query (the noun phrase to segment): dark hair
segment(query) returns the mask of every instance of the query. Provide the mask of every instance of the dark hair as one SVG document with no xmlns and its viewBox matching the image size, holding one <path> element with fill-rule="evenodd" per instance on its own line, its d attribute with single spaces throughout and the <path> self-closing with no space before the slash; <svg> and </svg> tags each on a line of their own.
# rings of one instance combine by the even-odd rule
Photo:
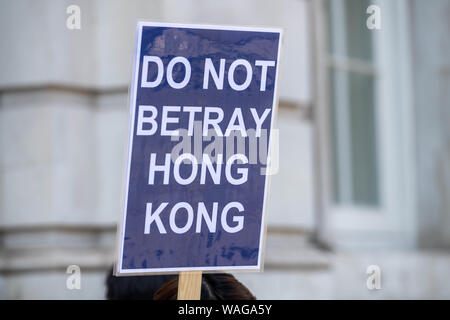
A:
<svg viewBox="0 0 450 320">
<path fill-rule="evenodd" d="M 175 275 L 161 275 L 139 276 L 135 276 L 117 277 L 113 275 L 113 270 L 111 267 L 106 278 L 106 298 L 109 300 L 152 300 L 155 293 L 162 285 L 176 277 Z"/>
<path fill-rule="evenodd" d="M 203 274 L 202 277 L 201 296 L 201 300 L 256 300 L 256 297 L 240 282 L 231 274 L 219 273 L 221 274 Z M 176 300 L 178 291 L 178 275 L 176 278 L 172 279 L 162 286 L 154 295 L 153 300 Z"/>
</svg>

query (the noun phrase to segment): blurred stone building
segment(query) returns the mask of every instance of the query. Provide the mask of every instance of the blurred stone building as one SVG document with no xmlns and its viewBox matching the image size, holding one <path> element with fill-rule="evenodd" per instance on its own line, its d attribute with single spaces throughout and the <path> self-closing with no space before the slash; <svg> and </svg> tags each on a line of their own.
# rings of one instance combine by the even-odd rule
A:
<svg viewBox="0 0 450 320">
<path fill-rule="evenodd" d="M 127 101 L 137 20 L 282 27 L 285 31 L 281 62 L 279 89 L 280 171 L 273 177 L 269 199 L 267 247 L 264 273 L 235 274 L 260 298 L 276 299 L 321 298 L 450 298 L 450 288 L 447 273 L 450 267 L 450 41 L 450 0 L 386 0 L 281 0 L 178 1 L 62 0 L 1 0 L 0 8 L 0 298 L 13 299 L 32 298 L 83 299 L 104 297 L 104 277 L 114 258 L 116 224 L 120 214 L 128 119 Z M 81 8 L 81 30 L 70 30 L 66 27 L 67 7 L 74 4 Z M 68 265 L 77 265 L 82 269 L 81 290 L 67 290 Z M 381 268 L 381 290 L 369 290 L 366 284 L 370 264 Z M 365 22 L 374 12 L 366 9 L 373 4 L 379 8 L 380 29 L 369 29 Z"/>
</svg>

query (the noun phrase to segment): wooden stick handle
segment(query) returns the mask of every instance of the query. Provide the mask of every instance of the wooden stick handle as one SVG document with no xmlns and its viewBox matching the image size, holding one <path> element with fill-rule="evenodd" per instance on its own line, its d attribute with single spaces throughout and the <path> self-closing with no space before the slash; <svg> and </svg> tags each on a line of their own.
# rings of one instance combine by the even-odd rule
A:
<svg viewBox="0 0 450 320">
<path fill-rule="evenodd" d="M 183 271 L 179 273 L 178 284 L 178 291 L 177 300 L 200 300 L 201 296 L 202 272 L 203 271 Z"/>
</svg>

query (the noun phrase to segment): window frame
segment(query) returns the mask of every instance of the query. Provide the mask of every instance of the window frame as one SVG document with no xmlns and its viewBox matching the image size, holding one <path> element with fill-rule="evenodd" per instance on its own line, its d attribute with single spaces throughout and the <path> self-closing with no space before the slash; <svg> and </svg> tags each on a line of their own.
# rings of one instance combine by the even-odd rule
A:
<svg viewBox="0 0 450 320">
<path fill-rule="evenodd" d="M 317 218 L 317 232 L 319 239 L 335 246 L 354 247 L 365 246 L 386 247 L 412 247 L 415 242 L 415 219 L 414 192 L 415 188 L 414 169 L 414 113 L 411 95 L 411 56 L 409 38 L 409 4 L 407 0 L 392 1 L 386 0 L 371 1 L 381 7 L 381 30 L 389 29 L 389 32 L 372 31 L 374 35 L 374 62 L 377 70 L 371 70 L 361 63 L 348 63 L 345 59 L 330 61 L 326 5 L 325 0 L 312 1 L 314 22 L 315 92 L 315 151 L 317 162 L 316 196 Z M 379 207 L 336 204 L 333 199 L 332 144 L 330 133 L 331 127 L 329 109 L 330 104 L 329 77 L 330 63 L 338 63 L 349 69 L 356 69 L 360 72 L 374 72 L 377 79 L 375 87 L 375 103 L 377 154 L 379 181 Z"/>
</svg>

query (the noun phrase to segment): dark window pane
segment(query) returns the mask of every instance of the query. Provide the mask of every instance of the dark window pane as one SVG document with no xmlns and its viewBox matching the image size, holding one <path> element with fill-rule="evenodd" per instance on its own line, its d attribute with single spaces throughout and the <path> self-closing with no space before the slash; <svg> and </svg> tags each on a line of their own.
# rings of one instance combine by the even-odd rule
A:
<svg viewBox="0 0 450 320">
<path fill-rule="evenodd" d="M 366 21 L 368 17 L 366 11 L 373 1 L 367 0 L 328 0 L 327 5 L 329 33 L 329 45 L 330 51 L 334 56 L 348 58 L 354 58 L 366 61 L 373 61 L 372 38 L 373 31 L 369 30 L 366 25 Z"/>
<path fill-rule="evenodd" d="M 350 73 L 349 77 L 350 91 L 351 138 L 353 201 L 358 204 L 376 205 L 379 203 L 378 184 L 377 150 L 376 131 L 376 123 L 374 105 L 374 80 L 372 76 Z"/>
<path fill-rule="evenodd" d="M 329 77 L 330 101 L 329 119 L 330 127 L 331 156 L 331 162 L 330 160 L 332 179 L 332 185 L 333 199 L 335 203 L 343 203 L 344 201 L 341 190 L 339 186 L 341 182 L 340 179 L 340 169 L 339 171 L 340 164 L 338 154 L 338 147 L 339 143 L 338 138 L 337 107 L 336 103 L 337 99 L 335 84 L 336 80 L 336 73 L 334 69 L 330 69 Z"/>
<path fill-rule="evenodd" d="M 346 204 L 350 203 L 364 205 L 375 206 L 379 204 L 379 190 L 377 156 L 375 105 L 375 81 L 374 76 L 330 69 L 330 129 L 331 135 L 330 140 L 332 145 L 331 154 L 331 167 L 333 183 L 334 199 L 338 204 Z"/>
</svg>

